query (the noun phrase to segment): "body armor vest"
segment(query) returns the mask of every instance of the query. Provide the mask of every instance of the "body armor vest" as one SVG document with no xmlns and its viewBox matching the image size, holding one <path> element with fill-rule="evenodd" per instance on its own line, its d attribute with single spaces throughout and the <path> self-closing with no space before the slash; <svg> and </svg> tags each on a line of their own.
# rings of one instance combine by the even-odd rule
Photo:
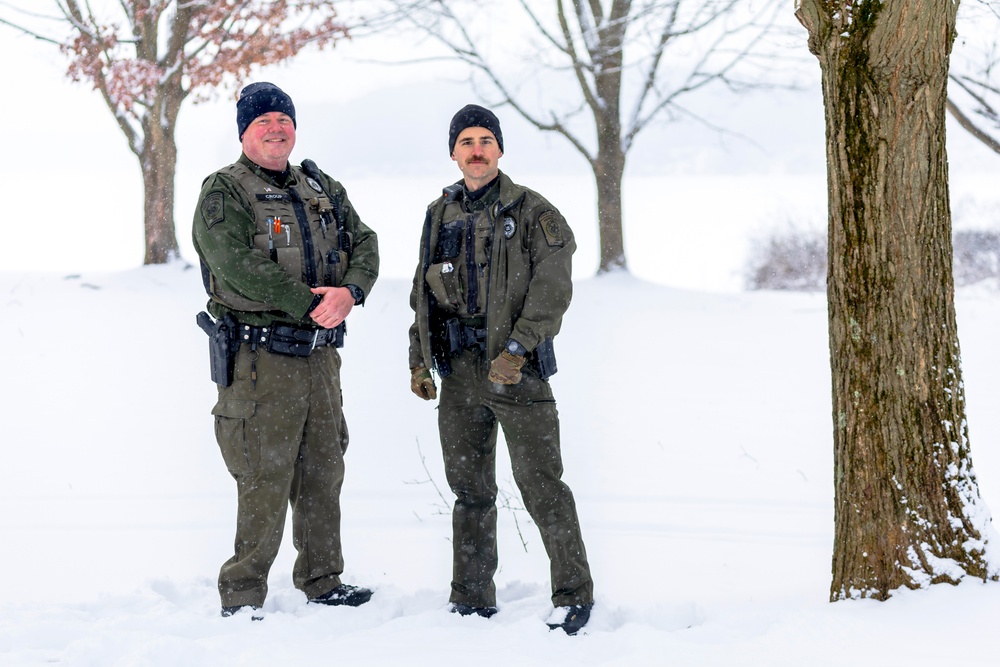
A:
<svg viewBox="0 0 1000 667">
<path fill-rule="evenodd" d="M 465 211 L 460 201 L 451 201 L 445 206 L 433 260 L 425 276 L 426 282 L 437 303 L 437 308 L 444 313 L 463 318 L 485 316 L 489 283 L 493 218 L 492 207 L 470 213 Z"/>
<path fill-rule="evenodd" d="M 348 267 L 350 250 L 353 241 L 350 234 L 338 229 L 337 210 L 331 203 L 319 183 L 306 175 L 298 166 L 291 166 L 293 178 L 287 188 L 283 189 L 268 184 L 244 165 L 238 163 L 226 167 L 223 172 L 233 177 L 246 194 L 252 205 L 255 222 L 254 247 L 275 262 L 291 277 L 312 287 L 325 286 L 340 286 Z M 212 297 L 229 308 L 242 311 L 266 311 L 272 308 L 267 304 L 252 300 L 224 288 L 212 277 L 210 291 Z"/>
</svg>

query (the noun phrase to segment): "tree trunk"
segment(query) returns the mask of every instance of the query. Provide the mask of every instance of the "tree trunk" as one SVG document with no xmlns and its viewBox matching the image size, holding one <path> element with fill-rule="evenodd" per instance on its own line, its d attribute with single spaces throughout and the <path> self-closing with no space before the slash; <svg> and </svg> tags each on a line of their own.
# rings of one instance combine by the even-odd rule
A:
<svg viewBox="0 0 1000 667">
<path fill-rule="evenodd" d="M 957 3 L 922 0 L 830 3 L 826 0 L 801 0 L 797 15 L 810 33 L 810 48 L 820 60 L 826 119 L 829 204 L 828 312 L 833 395 L 835 487 L 835 533 L 830 600 L 861 597 L 887 599 L 899 587 L 915 588 L 938 582 L 955 583 L 965 575 L 986 579 L 997 575 L 986 559 L 986 540 L 993 532 L 980 498 L 970 456 L 954 302 L 948 168 L 945 141 L 946 84 Z"/>
<path fill-rule="evenodd" d="M 622 181 L 625 167 L 626 153 L 622 135 L 621 102 L 625 37 L 631 5 L 631 1 L 615 0 L 606 21 L 598 21 L 598 39 L 601 47 L 591 54 L 594 62 L 594 95 L 591 105 L 596 127 L 597 152 L 592 164 L 596 180 L 600 245 L 600 259 L 598 275 L 614 271 L 628 271 L 623 238 Z M 581 22 L 581 30 L 588 27 Z"/>
<path fill-rule="evenodd" d="M 145 264 L 163 264 L 179 257 L 179 249 L 176 237 L 174 214 L 175 180 L 177 153 L 175 135 L 176 123 L 180 107 L 186 95 L 177 76 L 160 86 L 151 108 L 142 118 L 142 142 L 137 151 L 143 176 L 144 194 Z"/>
<path fill-rule="evenodd" d="M 599 152 L 598 157 L 594 164 L 594 173 L 596 182 L 600 249 L 599 274 L 620 270 L 627 271 L 623 237 L 622 198 L 622 183 L 625 159 L 620 150 L 615 151 L 606 149 Z"/>
<path fill-rule="evenodd" d="M 147 132 L 145 146 L 140 158 L 143 177 L 144 194 L 145 264 L 164 264 L 180 256 L 176 237 L 174 215 L 174 198 L 176 155 L 176 145 L 173 137 L 162 130 L 158 132 Z"/>
</svg>

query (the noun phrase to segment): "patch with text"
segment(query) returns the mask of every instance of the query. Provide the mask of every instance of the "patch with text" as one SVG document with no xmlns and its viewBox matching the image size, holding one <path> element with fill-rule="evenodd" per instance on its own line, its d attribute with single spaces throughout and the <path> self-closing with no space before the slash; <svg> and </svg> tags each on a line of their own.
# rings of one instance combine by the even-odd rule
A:
<svg viewBox="0 0 1000 667">
<path fill-rule="evenodd" d="M 555 211 L 550 210 L 543 213 L 539 216 L 539 223 L 549 246 L 558 246 L 560 247 L 564 245 L 560 221 L 561 216 Z"/>
<path fill-rule="evenodd" d="M 220 191 L 213 191 L 208 194 L 201 203 L 201 214 L 209 228 L 224 220 L 224 194 Z"/>
</svg>

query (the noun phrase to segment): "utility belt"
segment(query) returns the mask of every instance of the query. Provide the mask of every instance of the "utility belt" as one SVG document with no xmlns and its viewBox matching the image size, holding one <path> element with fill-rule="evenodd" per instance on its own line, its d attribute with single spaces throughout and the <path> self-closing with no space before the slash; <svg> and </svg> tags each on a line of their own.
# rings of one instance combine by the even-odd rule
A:
<svg viewBox="0 0 1000 667">
<path fill-rule="evenodd" d="M 432 334 L 432 352 L 436 368 L 443 378 L 451 374 L 451 360 L 464 350 L 476 350 L 486 353 L 487 331 L 485 317 L 467 319 L 449 318 L 439 322 L 438 335 Z M 547 379 L 558 371 L 555 355 L 553 339 L 548 336 L 528 356 L 528 363 L 535 369 L 542 380 Z"/>
<path fill-rule="evenodd" d="M 324 346 L 343 347 L 347 324 L 343 322 L 333 329 L 307 329 L 284 325 L 256 326 L 244 324 L 239 324 L 236 330 L 236 334 L 239 344 L 250 344 L 252 349 L 263 347 L 271 353 L 297 357 L 309 357 L 315 348 Z"/>
<path fill-rule="evenodd" d="M 336 348 L 343 347 L 346 326 L 344 322 L 332 329 L 307 329 L 286 325 L 276 325 L 256 326 L 238 323 L 230 314 L 216 321 L 207 312 L 200 312 L 196 318 L 199 325 L 209 337 L 211 379 L 224 388 L 232 384 L 236 355 L 241 345 L 248 344 L 253 349 L 262 348 L 274 354 L 297 357 L 309 357 L 316 347 L 332 346 Z"/>
<path fill-rule="evenodd" d="M 485 318 L 476 318 L 464 321 L 457 318 L 450 318 L 444 322 L 450 355 L 454 356 L 465 349 L 477 349 L 482 352 L 486 351 L 487 330 L 485 326 Z"/>
</svg>

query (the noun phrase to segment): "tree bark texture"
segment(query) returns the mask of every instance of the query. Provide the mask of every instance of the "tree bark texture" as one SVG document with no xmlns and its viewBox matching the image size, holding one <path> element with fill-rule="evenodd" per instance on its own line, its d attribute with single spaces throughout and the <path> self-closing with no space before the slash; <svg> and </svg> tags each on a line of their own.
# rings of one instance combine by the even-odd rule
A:
<svg viewBox="0 0 1000 667">
<path fill-rule="evenodd" d="M 143 198 L 143 226 L 146 236 L 146 253 L 142 264 L 163 264 L 180 256 L 174 222 L 174 184 L 177 168 L 177 142 L 175 137 L 181 104 L 187 96 L 182 79 L 183 67 L 172 67 L 168 76 L 164 76 L 152 92 L 151 105 L 140 117 L 143 138 L 131 137 L 129 144 L 139 161 L 142 172 Z M 165 62 L 178 63 L 182 57 L 184 44 L 188 42 L 193 8 L 189 5 L 180 7 L 173 17 Z M 136 31 L 141 37 L 136 48 L 138 55 L 146 62 L 158 62 L 159 33 L 153 13 L 136 20 Z"/>
<path fill-rule="evenodd" d="M 600 153 L 593 166 L 596 184 L 600 245 L 599 274 L 618 270 L 628 271 L 624 247 L 622 183 L 626 156 L 619 150 L 606 154 Z"/>
<path fill-rule="evenodd" d="M 631 9 L 631 1 L 616 0 L 612 4 L 608 21 L 597 30 L 598 42 L 602 46 L 590 54 L 594 65 L 594 95 L 590 103 L 597 130 L 597 152 L 592 164 L 596 182 L 600 244 L 599 274 L 618 270 L 627 271 L 623 234 L 622 183 L 626 159 L 626 152 L 622 138 L 621 102 L 625 36 L 628 25 L 627 18 Z"/>
<path fill-rule="evenodd" d="M 129 145 L 138 157 L 143 177 L 145 249 L 144 264 L 162 264 L 179 257 L 179 249 L 176 237 L 174 214 L 175 180 L 177 149 L 175 135 L 180 107 L 187 95 L 183 84 L 181 67 L 173 67 L 170 74 L 162 78 L 152 93 L 151 105 L 141 117 L 142 139 L 132 138 Z M 192 6 L 182 6 L 174 16 L 165 63 L 177 63 L 183 55 L 183 45 L 189 40 Z M 157 62 L 159 43 L 157 24 L 152 14 L 137 22 L 138 33 L 142 36 L 137 46 L 137 53 L 145 62 Z"/>
<path fill-rule="evenodd" d="M 835 533 L 830 600 L 863 597 L 886 599 L 899 587 L 916 588 L 939 582 L 957 583 L 962 577 L 997 578 L 997 566 L 990 564 L 992 526 L 980 497 L 970 455 L 954 302 L 948 168 L 945 144 L 945 103 L 950 50 L 954 38 L 957 3 L 939 0 L 800 0 L 796 14 L 809 32 L 809 46 L 821 64 L 826 119 L 829 213 L 828 313 L 833 397 L 835 488 Z"/>
<path fill-rule="evenodd" d="M 162 264 L 179 257 L 179 250 L 175 231 L 174 204 L 176 161 L 177 150 L 174 135 L 174 124 L 169 127 L 146 131 L 144 147 L 139 157 L 143 178 L 144 196 L 145 264 Z"/>
</svg>

